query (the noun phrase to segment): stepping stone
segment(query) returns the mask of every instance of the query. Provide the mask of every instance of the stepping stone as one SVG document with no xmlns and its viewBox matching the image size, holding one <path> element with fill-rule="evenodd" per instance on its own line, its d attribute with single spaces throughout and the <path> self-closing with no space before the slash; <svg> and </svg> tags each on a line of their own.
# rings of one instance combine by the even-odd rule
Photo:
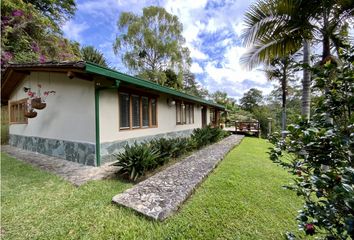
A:
<svg viewBox="0 0 354 240">
<path fill-rule="evenodd" d="M 153 219 L 162 221 L 177 211 L 181 204 L 192 194 L 194 190 L 202 181 L 217 165 L 231 149 L 238 145 L 244 136 L 240 135 L 232 135 L 217 143 L 209 146 L 198 151 L 179 162 L 171 166 L 149 178 L 137 184 L 131 188 L 113 197 L 112 201 L 117 204 L 130 208 Z"/>
</svg>

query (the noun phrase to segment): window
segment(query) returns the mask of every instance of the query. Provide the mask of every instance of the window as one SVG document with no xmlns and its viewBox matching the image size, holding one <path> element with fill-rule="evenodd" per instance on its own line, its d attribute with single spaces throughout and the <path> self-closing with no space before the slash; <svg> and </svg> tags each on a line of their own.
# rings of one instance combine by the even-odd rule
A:
<svg viewBox="0 0 354 240">
<path fill-rule="evenodd" d="M 210 122 L 213 124 L 215 124 L 216 119 L 215 110 L 216 109 L 210 109 Z"/>
<path fill-rule="evenodd" d="M 176 123 L 179 124 L 193 124 L 194 122 L 194 105 L 189 103 L 177 102 L 176 103 Z"/>
<path fill-rule="evenodd" d="M 22 99 L 22 100 L 11 102 L 9 104 L 9 119 L 10 123 L 15 124 L 26 124 L 28 123 L 28 119 L 25 116 L 25 112 L 27 108 L 27 99 Z"/>
<path fill-rule="evenodd" d="M 132 95 L 132 127 L 135 128 L 140 128 L 140 97 L 136 95 Z"/>
<path fill-rule="evenodd" d="M 149 98 L 147 97 L 142 97 L 142 126 L 145 127 L 149 127 Z"/>
<path fill-rule="evenodd" d="M 157 100 L 153 97 L 143 96 L 136 94 L 132 94 L 121 92 L 119 95 L 120 104 L 119 102 L 120 111 L 119 109 L 120 117 L 120 130 L 129 129 L 136 129 L 153 127 L 157 127 Z"/>
<path fill-rule="evenodd" d="M 151 125 L 153 126 L 157 126 L 157 105 L 156 100 L 155 98 L 151 98 L 150 101 L 151 105 L 150 103 L 151 109 L 150 113 L 151 115 Z"/>
<path fill-rule="evenodd" d="M 130 97 L 129 95 L 125 93 L 121 93 L 120 96 L 120 112 L 119 110 L 120 116 L 120 127 L 121 129 L 125 129 L 130 128 Z"/>
</svg>

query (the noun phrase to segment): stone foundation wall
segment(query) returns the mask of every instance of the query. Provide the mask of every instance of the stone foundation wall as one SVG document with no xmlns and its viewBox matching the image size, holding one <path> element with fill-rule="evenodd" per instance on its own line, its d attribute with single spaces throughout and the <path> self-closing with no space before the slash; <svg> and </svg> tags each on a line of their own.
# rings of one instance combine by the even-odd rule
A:
<svg viewBox="0 0 354 240">
<path fill-rule="evenodd" d="M 92 166 L 96 166 L 95 155 L 95 144 L 53 139 L 10 134 L 9 143 L 11 145 L 26 150 L 60 158 L 70 161 Z M 101 146 L 101 164 L 115 161 L 113 154 L 123 151 L 125 146 L 134 144 L 135 142 L 140 143 L 158 138 L 168 138 L 187 137 L 191 135 L 194 129 L 188 129 L 190 130 L 179 131 L 147 136 L 136 138 L 131 138 L 126 140 L 102 143 Z"/>
<path fill-rule="evenodd" d="M 95 156 L 95 144 L 76 142 L 61 140 L 44 138 L 27 136 L 18 135 L 10 134 L 9 143 L 11 145 L 22 149 L 47 155 L 65 159 L 69 161 L 81 163 L 81 164 L 94 166 L 96 165 Z"/>
<path fill-rule="evenodd" d="M 101 143 L 101 163 L 103 164 L 109 162 L 115 161 L 116 160 L 112 154 L 115 154 L 124 150 L 124 146 L 134 144 L 134 142 L 140 143 L 154 139 L 163 138 L 171 138 L 184 137 L 188 137 L 192 134 L 193 130 L 194 129 L 188 129 L 190 130 L 177 131 L 173 132 L 169 132 L 162 134 L 153 135 L 136 138 L 131 138 L 126 140 L 120 141 Z"/>
</svg>

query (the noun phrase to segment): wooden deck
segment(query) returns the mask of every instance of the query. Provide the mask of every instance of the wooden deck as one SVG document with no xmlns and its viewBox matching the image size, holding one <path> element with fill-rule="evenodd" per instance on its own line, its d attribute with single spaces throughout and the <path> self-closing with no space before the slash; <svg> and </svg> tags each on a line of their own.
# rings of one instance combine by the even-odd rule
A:
<svg viewBox="0 0 354 240">
<path fill-rule="evenodd" d="M 255 136 L 259 137 L 261 133 L 260 125 L 258 121 L 245 121 L 247 122 L 236 121 L 233 125 L 235 126 L 229 126 L 224 128 L 224 130 L 239 134 L 255 135 Z"/>
</svg>

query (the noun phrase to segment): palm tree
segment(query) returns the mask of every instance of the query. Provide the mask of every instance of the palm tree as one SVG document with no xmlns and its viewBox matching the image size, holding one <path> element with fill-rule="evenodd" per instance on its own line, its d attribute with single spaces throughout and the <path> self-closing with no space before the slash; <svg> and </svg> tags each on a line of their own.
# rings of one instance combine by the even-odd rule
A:
<svg viewBox="0 0 354 240">
<path fill-rule="evenodd" d="M 283 139 L 285 137 L 285 133 L 287 117 L 286 117 L 288 86 L 288 82 L 293 79 L 295 71 L 296 71 L 296 63 L 293 57 L 289 56 L 286 57 L 278 58 L 273 59 L 267 67 L 266 65 L 265 72 L 268 79 L 268 80 L 272 81 L 274 80 L 279 81 L 281 87 L 282 97 L 282 135 Z"/>
<path fill-rule="evenodd" d="M 353 17 L 353 4 L 351 0 L 281 0 L 260 0 L 251 6 L 245 17 L 246 30 L 243 35 L 244 45 L 252 48 L 242 57 L 241 62 L 245 63 L 251 68 L 262 63 L 269 64 L 274 57 L 282 57 L 298 51 L 303 47 L 303 64 L 310 67 L 310 45 L 313 40 L 321 39 L 323 47 L 322 61 L 325 61 L 330 55 L 330 42 L 335 43 L 335 47 L 340 47 L 341 43 L 338 32 L 346 23 L 346 19 Z M 302 114 L 308 119 L 310 115 L 310 87 L 311 83 L 310 74 L 308 67 L 304 67 L 304 71 L 302 83 L 303 87 L 302 104 Z"/>
<path fill-rule="evenodd" d="M 85 46 L 80 49 L 80 53 L 82 57 L 83 60 L 88 61 L 95 63 L 104 67 L 108 67 L 107 61 L 106 60 L 104 56 L 100 51 L 96 49 L 92 46 Z"/>
</svg>

